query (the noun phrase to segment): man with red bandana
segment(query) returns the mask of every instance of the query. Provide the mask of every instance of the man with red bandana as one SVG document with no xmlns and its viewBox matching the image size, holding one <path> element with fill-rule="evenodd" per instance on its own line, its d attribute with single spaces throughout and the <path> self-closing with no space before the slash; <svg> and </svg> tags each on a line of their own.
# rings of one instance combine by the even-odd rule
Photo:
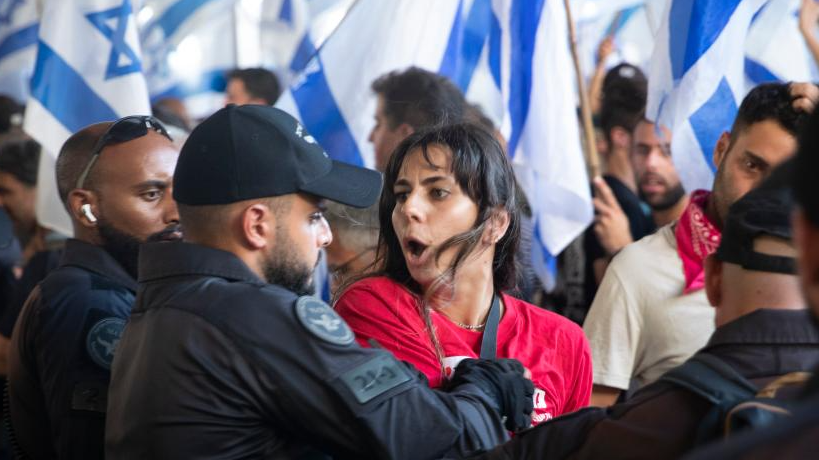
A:
<svg viewBox="0 0 819 460">
<path fill-rule="evenodd" d="M 742 102 L 730 133 L 724 132 L 715 146 L 713 159 L 717 169 L 712 192 L 701 190 L 693 192 L 679 219 L 620 251 L 608 267 L 583 327 L 590 343 L 594 367 L 594 387 L 591 405 L 607 406 L 615 402 L 621 392 L 646 385 L 683 362 L 704 345 L 714 329 L 714 315 L 703 290 L 703 266 L 705 258 L 719 246 L 723 222 L 729 206 L 762 181 L 774 167 L 793 155 L 797 148 L 796 134 L 806 115 L 805 108 L 813 105 L 804 102 L 816 100 L 817 87 L 805 84 L 764 84 L 753 89 Z"/>
</svg>

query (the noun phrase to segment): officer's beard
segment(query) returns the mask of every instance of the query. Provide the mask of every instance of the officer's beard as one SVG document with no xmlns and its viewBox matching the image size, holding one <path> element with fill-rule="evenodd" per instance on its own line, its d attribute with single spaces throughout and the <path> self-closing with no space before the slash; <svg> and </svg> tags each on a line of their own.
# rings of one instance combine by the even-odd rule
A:
<svg viewBox="0 0 819 460">
<path fill-rule="evenodd" d="M 312 267 L 300 259 L 290 238 L 284 231 L 277 231 L 276 235 L 275 246 L 262 262 L 262 269 L 267 283 L 280 286 L 295 293 L 299 296 L 310 295 L 314 294 L 315 290 L 313 278 L 313 272 L 318 262 Z"/>
<path fill-rule="evenodd" d="M 100 216 L 97 226 L 102 243 L 102 247 L 123 267 L 128 274 L 136 280 L 138 276 L 138 258 L 140 245 L 144 243 L 134 236 L 120 231 L 101 217 Z M 165 241 L 179 238 L 170 235 L 178 235 L 181 229 L 177 223 L 169 226 L 161 231 L 149 236 L 145 242 L 152 242 Z"/>
</svg>

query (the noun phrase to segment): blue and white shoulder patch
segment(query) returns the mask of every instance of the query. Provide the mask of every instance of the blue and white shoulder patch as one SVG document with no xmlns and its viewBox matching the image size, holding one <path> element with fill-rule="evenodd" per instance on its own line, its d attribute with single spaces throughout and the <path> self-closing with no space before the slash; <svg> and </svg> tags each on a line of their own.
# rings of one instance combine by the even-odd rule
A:
<svg viewBox="0 0 819 460">
<path fill-rule="evenodd" d="M 126 324 L 125 320 L 120 318 L 110 317 L 101 320 L 94 324 L 89 331 L 86 337 L 86 346 L 88 354 L 97 365 L 110 370 L 114 355 L 114 353 Z"/>
<path fill-rule="evenodd" d="M 349 326 L 331 307 L 322 301 L 312 296 L 303 296 L 298 299 L 296 303 L 296 316 L 306 329 L 315 336 L 327 342 L 338 345 L 348 345 L 353 343 L 355 337 L 353 332 Z"/>
</svg>

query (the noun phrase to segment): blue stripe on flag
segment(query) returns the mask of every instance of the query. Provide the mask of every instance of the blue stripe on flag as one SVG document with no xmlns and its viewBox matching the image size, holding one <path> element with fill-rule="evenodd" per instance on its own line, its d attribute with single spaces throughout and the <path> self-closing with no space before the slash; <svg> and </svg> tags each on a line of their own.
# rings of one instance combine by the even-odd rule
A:
<svg viewBox="0 0 819 460">
<path fill-rule="evenodd" d="M 307 71 L 300 77 L 304 79 L 295 88 L 291 88 L 291 92 L 300 113 L 302 122 L 311 134 L 333 159 L 359 166 L 363 166 L 363 160 L 357 144 L 335 100 L 326 78 L 320 56 L 316 56 L 314 61 L 307 66 Z M 311 69 L 314 65 L 318 69 Z"/>
<path fill-rule="evenodd" d="M 500 65 L 501 59 L 501 39 L 502 33 L 499 20 L 493 11 L 490 17 L 489 52 L 489 65 L 492 77 L 495 84 L 499 90 L 501 87 Z"/>
<path fill-rule="evenodd" d="M 462 2 L 459 2 L 459 7 L 450 34 L 447 46 L 440 67 L 439 73 L 449 78 L 460 88 L 462 92 L 466 92 L 478 62 L 489 32 L 492 13 L 490 0 L 474 0 L 465 22 L 462 17 Z"/>
<path fill-rule="evenodd" d="M 439 73 L 453 80 L 459 63 L 460 52 L 463 39 L 463 0 L 459 0 L 457 10 L 454 16 L 453 22 L 451 26 L 446 48 L 439 67 Z"/>
<path fill-rule="evenodd" d="M 216 69 L 204 73 L 200 76 L 196 83 L 192 85 L 184 83 L 179 83 L 151 97 L 151 102 L 166 98 L 179 98 L 181 99 L 195 95 L 211 92 L 219 93 L 224 92 L 227 83 L 225 76 L 228 69 Z"/>
<path fill-rule="evenodd" d="M 309 33 L 305 33 L 291 61 L 290 70 L 294 72 L 298 72 L 302 71 L 314 56 L 316 51 Z"/>
<path fill-rule="evenodd" d="M 645 6 L 643 5 L 636 5 L 636 6 L 625 8 L 620 11 L 618 21 L 608 35 L 617 35 L 629 21 L 633 16 L 637 12 Z"/>
<path fill-rule="evenodd" d="M 279 19 L 284 22 L 292 24 L 293 17 L 292 16 L 292 0 L 284 0 L 282 3 L 279 14 Z"/>
<path fill-rule="evenodd" d="M 90 124 L 119 118 L 116 113 L 84 80 L 76 71 L 45 43 L 40 41 L 38 45 L 37 58 L 34 75 L 31 82 L 31 94 L 44 107 L 51 112 L 53 116 L 71 132 L 75 132 Z M 60 81 L 59 85 L 52 84 Z"/>
<path fill-rule="evenodd" d="M 755 84 L 759 84 L 769 82 L 777 82 L 782 83 L 785 81 L 776 75 L 761 63 L 746 56 L 744 65 L 746 74 L 751 81 Z"/>
<path fill-rule="evenodd" d="M 508 144 L 508 151 L 511 157 L 515 156 L 516 149 L 524 128 L 529 109 L 532 83 L 532 72 L 535 38 L 545 0 L 514 0 L 511 7 L 510 32 L 511 64 L 510 81 L 509 111 L 511 119 L 512 130 Z"/>
<path fill-rule="evenodd" d="M 148 32 L 155 27 L 162 29 L 165 37 L 173 35 L 182 24 L 198 9 L 215 0 L 178 0 L 164 11 L 162 15 L 157 20 L 146 27 L 143 36 L 147 36 Z"/>
<path fill-rule="evenodd" d="M 693 113 L 689 120 L 704 157 L 712 172 L 716 172 L 716 167 L 713 163 L 712 153 L 720 136 L 724 131 L 729 131 L 738 111 L 733 92 L 727 80 L 724 76 L 714 93 L 703 106 Z"/>
<path fill-rule="evenodd" d="M 769 2 L 764 3 L 759 9 L 752 17 L 750 24 L 753 25 L 761 15 L 766 9 L 769 3 Z"/>
<path fill-rule="evenodd" d="M 556 280 L 557 274 L 557 258 L 548 250 L 543 242 L 544 240 L 541 234 L 539 226 L 539 219 L 535 218 L 533 225 L 533 237 L 532 242 L 533 246 L 532 257 L 533 268 L 547 291 L 551 290 Z M 552 286 L 548 286 L 546 280 L 551 281 Z M 548 273 L 542 273 L 543 269 Z"/>
<path fill-rule="evenodd" d="M 673 0 L 669 19 L 670 53 L 671 59 L 672 75 L 675 80 L 680 79 L 699 59 L 710 47 L 714 43 L 728 23 L 733 13 L 742 1 L 740 0 Z"/>
<path fill-rule="evenodd" d="M 0 44 L 0 59 L 2 59 L 9 55 L 26 47 L 36 45 L 38 38 L 38 34 L 39 24 L 34 24 L 19 30 L 7 36 Z"/>
</svg>

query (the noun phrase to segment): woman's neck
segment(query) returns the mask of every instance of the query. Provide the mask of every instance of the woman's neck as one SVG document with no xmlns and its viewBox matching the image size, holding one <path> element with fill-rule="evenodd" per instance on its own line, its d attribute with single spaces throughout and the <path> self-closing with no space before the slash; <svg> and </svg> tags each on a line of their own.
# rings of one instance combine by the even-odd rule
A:
<svg viewBox="0 0 819 460">
<path fill-rule="evenodd" d="M 438 289 L 438 294 L 432 296 L 431 300 L 434 307 L 454 322 L 464 325 L 477 326 L 485 323 L 494 295 L 494 288 L 492 268 L 492 258 L 482 257 L 478 260 L 467 260 L 459 268 L 452 284 L 445 285 Z"/>
</svg>

